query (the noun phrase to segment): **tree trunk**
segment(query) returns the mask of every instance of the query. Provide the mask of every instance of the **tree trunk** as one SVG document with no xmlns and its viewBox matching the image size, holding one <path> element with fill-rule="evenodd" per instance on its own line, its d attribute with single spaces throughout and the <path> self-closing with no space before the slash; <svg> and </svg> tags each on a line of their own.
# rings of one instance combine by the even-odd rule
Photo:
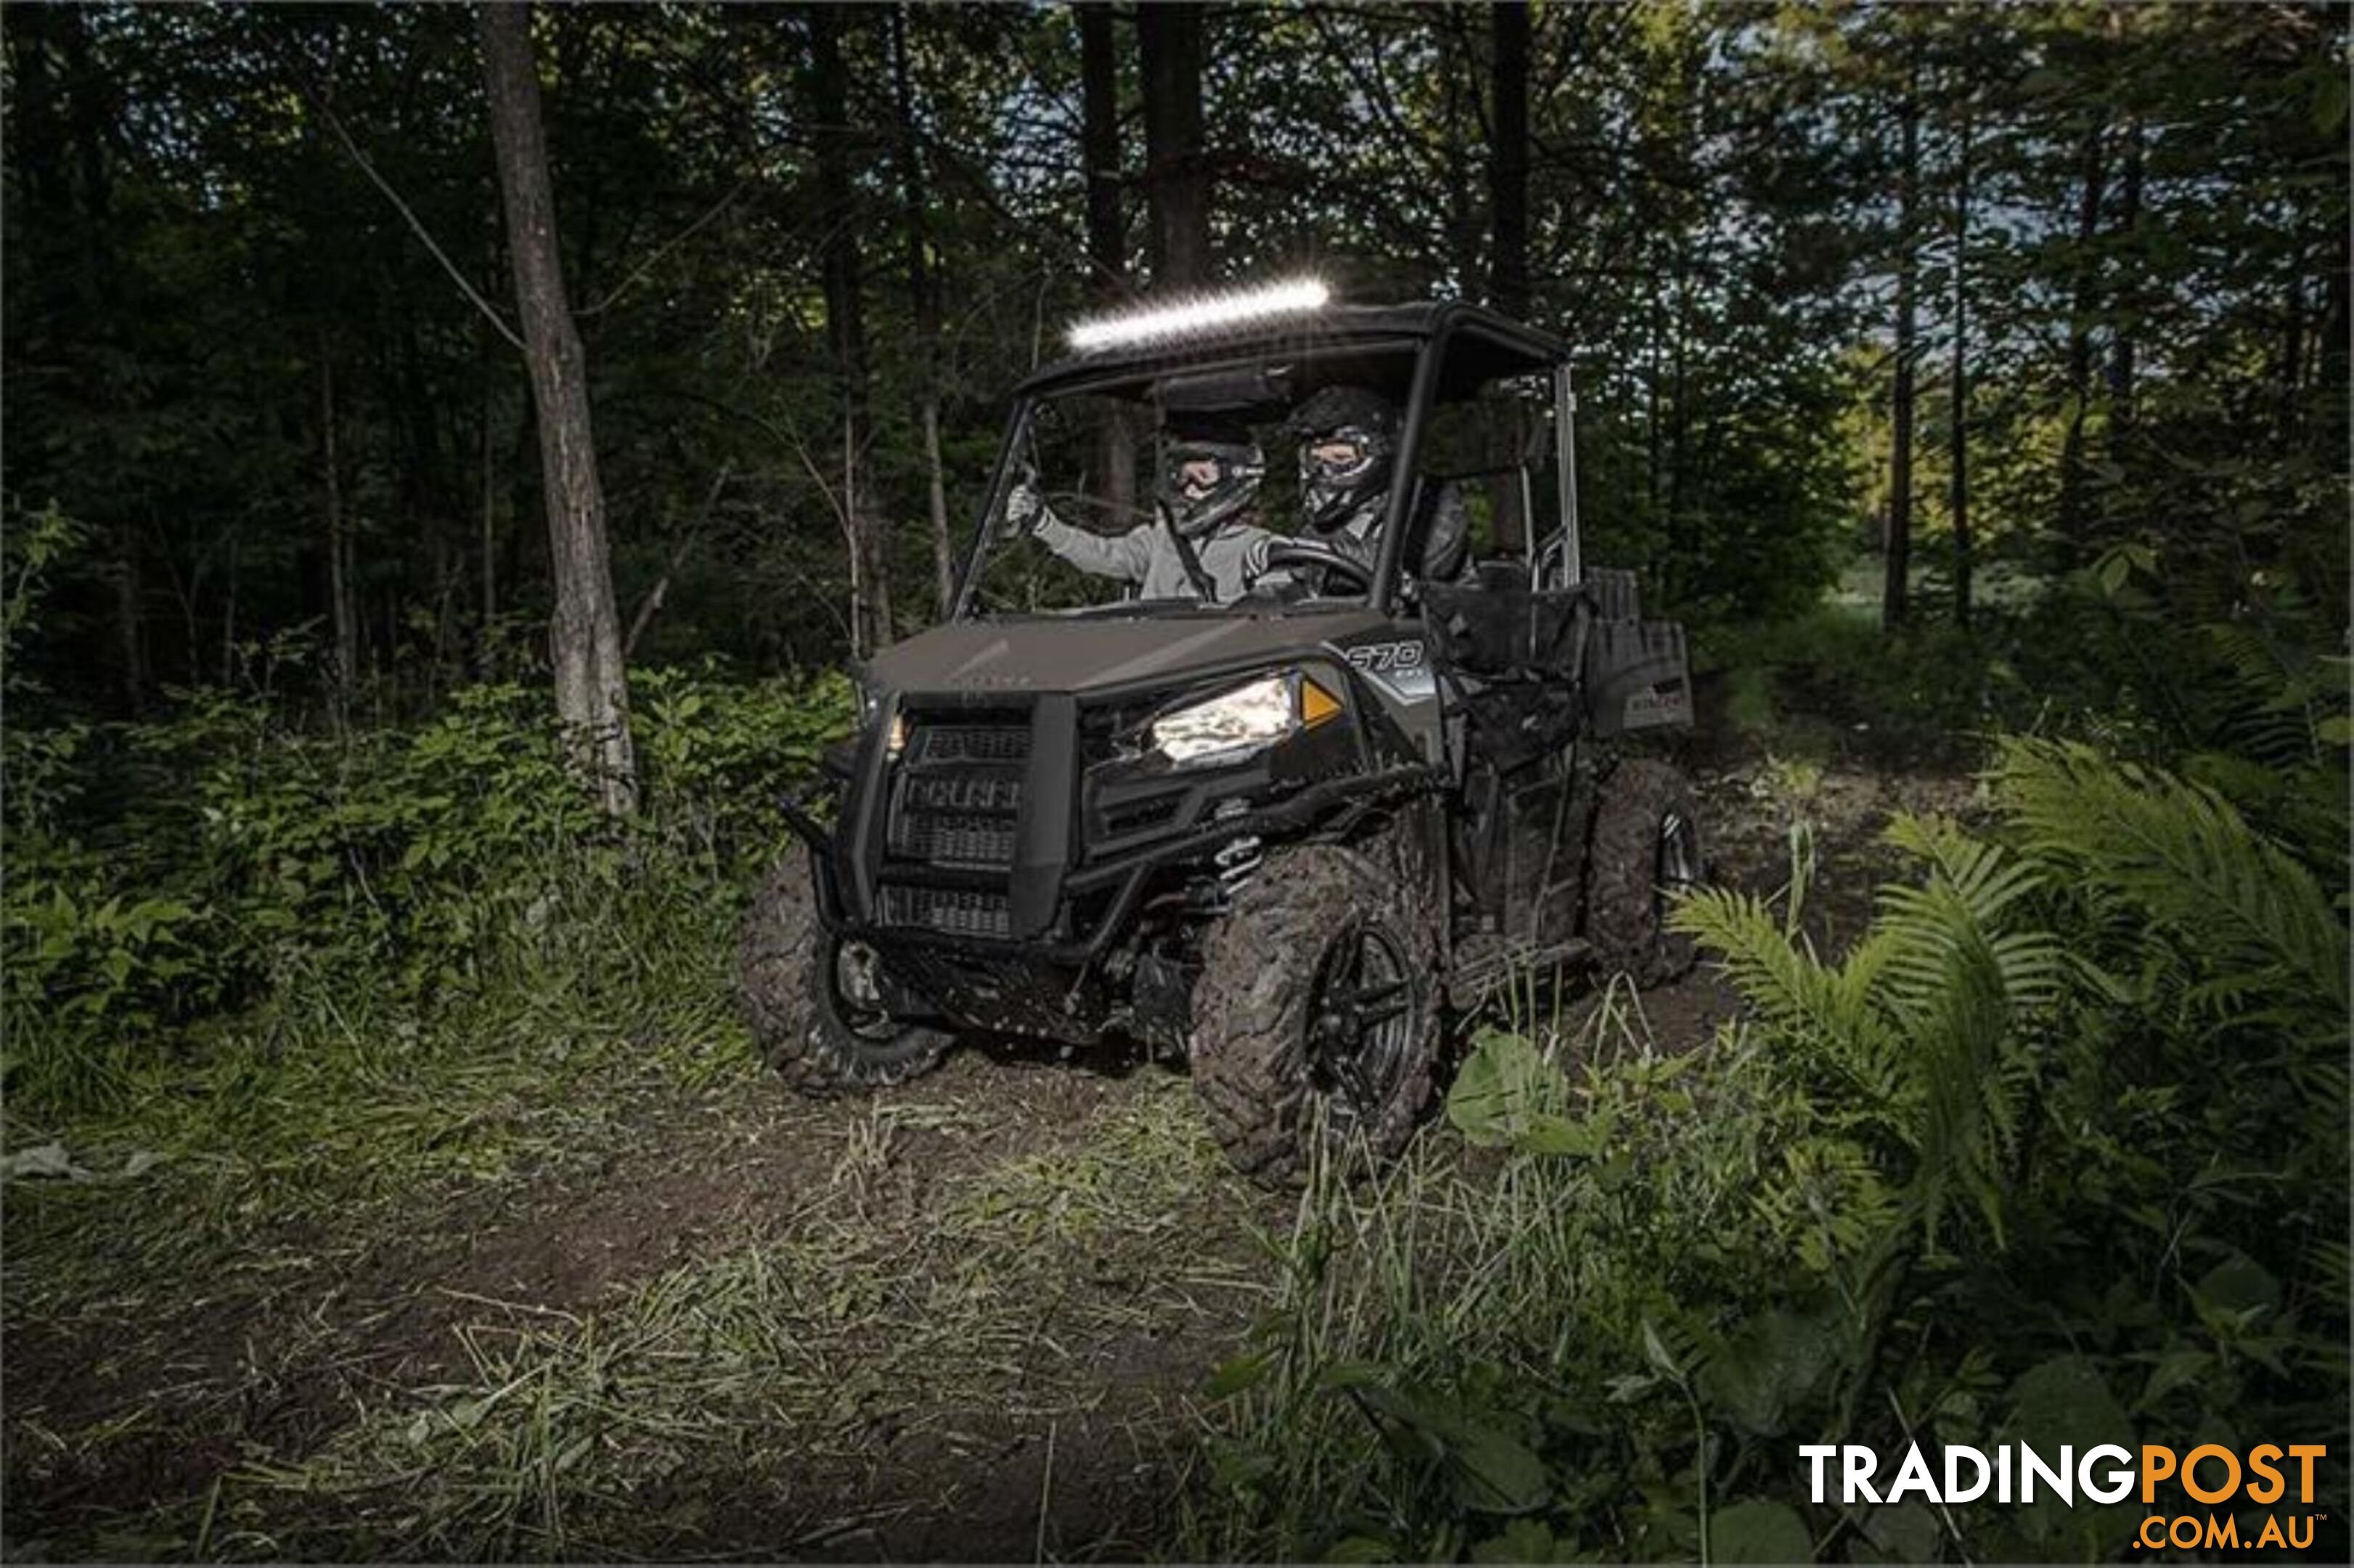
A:
<svg viewBox="0 0 2354 1568">
<path fill-rule="evenodd" d="M 809 90 L 815 120 L 816 161 L 822 230 L 821 248 L 822 287 L 842 424 L 840 500 L 852 563 L 853 654 L 860 655 L 892 641 L 893 614 L 883 529 L 865 484 L 868 397 L 863 313 L 863 284 L 851 170 L 852 148 L 841 37 L 843 11 L 822 4 L 807 10 L 811 43 Z"/>
<path fill-rule="evenodd" d="M 1082 119 L 1081 153 L 1085 176 L 1089 294 L 1101 302 L 1123 297 L 1128 289 L 1126 238 L 1120 193 L 1122 163 L 1118 106 L 1118 76 L 1113 10 L 1101 0 L 1092 0 L 1076 6 L 1081 46 Z M 1107 412 L 1099 450 L 1100 491 L 1114 517 L 1127 517 L 1137 510 L 1133 430 L 1121 410 L 1115 408 Z"/>
<path fill-rule="evenodd" d="M 1665 313 L 1660 278 L 1662 270 L 1657 263 L 1657 243 L 1652 244 L 1646 269 L 1648 299 L 1644 386 L 1645 389 L 1646 490 L 1653 528 L 1664 527 L 1666 518 L 1664 441 L 1665 416 L 1663 402 L 1665 344 Z"/>
<path fill-rule="evenodd" d="M 2344 420 L 2349 379 L 2349 337 L 2354 337 L 2354 233 L 2340 222 L 2327 242 L 2326 308 L 2317 333 L 2312 356 L 2316 364 L 2312 379 L 2318 403 L 2313 418 L 2317 431 L 2333 430 L 2330 419 Z M 2333 435 L 2323 438 L 2329 471 L 2341 475 L 2349 471 L 2349 444 Z"/>
<path fill-rule="evenodd" d="M 2093 361 L 2092 320 L 2096 306 L 2094 253 L 2104 195 L 2103 142 L 2105 122 L 2097 118 L 2084 130 L 2080 147 L 2081 180 L 2067 364 L 2070 405 L 2061 456 L 2059 518 L 2068 566 L 2081 565 L 2087 546 L 2084 439 L 2091 395 Z"/>
<path fill-rule="evenodd" d="M 949 531 L 940 433 L 939 308 L 938 285 L 930 268 L 928 210 L 928 196 L 921 143 L 917 124 L 907 42 L 907 5 L 895 5 L 890 16 L 893 81 L 905 207 L 906 265 L 920 361 L 919 415 L 927 482 L 927 497 L 936 574 L 936 613 L 945 619 L 954 596 L 955 554 Z"/>
<path fill-rule="evenodd" d="M 2301 266 L 2286 279 L 2280 366 L 2277 426 L 2277 442 L 2284 453 L 2294 450 L 2299 424 L 2299 403 L 2305 359 L 2306 303 Z"/>
<path fill-rule="evenodd" d="M 485 331 L 481 335 L 486 346 L 478 366 L 483 383 L 480 424 L 479 606 L 477 668 L 479 677 L 486 681 L 493 675 L 494 626 L 497 609 L 497 546 L 493 424 L 495 410 L 495 388 L 489 373 L 487 343 L 490 335 Z"/>
<path fill-rule="evenodd" d="M 241 550 L 241 535 L 233 529 L 229 538 L 223 622 L 220 683 L 225 687 L 234 686 L 236 679 L 236 641 Z"/>
<path fill-rule="evenodd" d="M 1121 164 L 1114 12 L 1104 0 L 1091 0 L 1075 6 L 1080 38 L 1082 101 L 1081 154 L 1084 167 L 1089 293 L 1097 298 L 1116 297 L 1127 287 L 1125 238 L 1120 193 Z"/>
<path fill-rule="evenodd" d="M 1488 169 L 1491 239 L 1487 293 L 1491 306 L 1516 319 L 1527 316 L 1530 299 L 1528 256 L 1528 115 L 1530 14 L 1527 0 L 1497 0 L 1490 5 L 1492 132 Z M 1519 463 L 1527 443 L 1525 411 L 1517 398 L 1507 405 L 1507 416 L 1496 421 L 1491 437 L 1491 461 Z M 1520 487 L 1507 484 L 1498 498 L 1498 538 L 1507 543 L 1529 544 L 1532 520 L 1525 516 Z"/>
<path fill-rule="evenodd" d="M 1163 291 L 1194 289 L 1209 285 L 1214 275 L 1209 224 L 1209 170 L 1204 150 L 1202 87 L 1204 11 L 1191 4 L 1143 4 L 1135 12 L 1144 96 L 1147 162 L 1146 185 L 1151 217 L 1151 261 L 1155 289 Z"/>
<path fill-rule="evenodd" d="M 1468 293 L 1479 275 L 1481 233 L 1473 186 L 1480 175 L 1473 167 L 1470 148 L 1482 139 L 1479 126 L 1465 126 L 1466 79 L 1472 68 L 1468 48 L 1458 49 L 1462 41 L 1458 12 L 1435 5 L 1425 11 L 1432 19 L 1438 48 L 1437 72 L 1442 88 L 1438 123 L 1447 243 L 1447 270 L 1452 288 Z"/>
<path fill-rule="evenodd" d="M 135 715 L 143 709 L 150 683 L 143 616 L 143 591 L 141 578 L 138 544 L 133 527 L 125 522 L 111 529 L 112 556 L 105 573 L 112 592 L 117 652 L 121 662 L 123 695 L 128 710 Z"/>
<path fill-rule="evenodd" d="M 1901 132 L 1895 338 L 1893 395 L 1889 507 L 1884 542 L 1883 629 L 1900 626 L 1909 614 L 1909 577 L 1914 514 L 1914 451 L 1915 408 L 1919 163 L 1918 37 L 1909 47 L 1906 90 L 1899 108 Z"/>
<path fill-rule="evenodd" d="M 557 708 L 577 763 L 588 776 L 606 811 L 619 816 L 635 809 L 637 782 L 618 619 L 610 574 L 604 501 L 593 440 L 583 352 L 566 293 L 527 5 L 492 0 L 480 14 L 486 85 L 517 302 L 537 417 L 554 591 L 550 641 Z"/>
<path fill-rule="evenodd" d="M 1974 546 L 1968 513 L 1967 444 L 1967 251 L 1971 179 L 1972 126 L 1968 110 L 1965 109 L 1957 132 L 1952 245 L 1950 403 L 1949 509 L 1953 536 L 1953 614 L 1956 626 L 1967 626 L 1971 618 Z"/>
<path fill-rule="evenodd" d="M 2121 318 L 2115 325 L 2108 370 L 2110 399 L 2110 445 L 2113 452 L 2135 420 L 2136 341 L 2137 322 Z M 2143 181 L 2143 151 L 2138 119 L 2128 121 L 2122 132 L 2124 155 L 2116 232 L 2130 241 L 2138 236 Z M 2124 260 L 2128 277 L 2139 260 L 2129 249 Z M 2128 314 L 2137 303 L 2130 291 L 2121 302 Z"/>
<path fill-rule="evenodd" d="M 1492 233 L 1489 301 L 1501 313 L 1518 318 L 1526 315 L 1531 294 L 1528 264 L 1528 196 L 1530 12 L 1527 0 L 1498 0 L 1491 6 L 1493 139 L 1489 168 Z"/>
<path fill-rule="evenodd" d="M 321 384 L 321 463 L 327 530 L 328 580 L 334 642 L 330 684 L 330 712 L 338 735 L 347 728 L 349 696 L 357 677 L 357 647 L 350 571 L 350 547 L 343 508 L 337 429 L 338 418 L 332 358 L 323 331 L 317 335 Z"/>
</svg>

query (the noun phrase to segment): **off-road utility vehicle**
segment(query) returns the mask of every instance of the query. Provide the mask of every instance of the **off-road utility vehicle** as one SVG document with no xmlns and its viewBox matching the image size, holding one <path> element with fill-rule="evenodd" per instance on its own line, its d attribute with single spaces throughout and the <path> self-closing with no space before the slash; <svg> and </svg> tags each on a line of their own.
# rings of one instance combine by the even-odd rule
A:
<svg viewBox="0 0 2354 1568">
<path fill-rule="evenodd" d="M 1588 966 L 1652 984 L 1690 967 L 1691 946 L 1662 925 L 1667 898 L 1701 875 L 1700 832 L 1685 777 L 1629 740 L 1690 723 L 1691 690 L 1681 626 L 1640 619 L 1633 576 L 1581 562 L 1567 345 L 1545 334 L 1463 303 L 1275 310 L 1246 302 L 1115 325 L 1020 386 L 951 619 L 879 653 L 863 669 L 864 724 L 827 766 L 828 822 L 807 794 L 787 804 L 798 843 L 759 890 L 741 934 L 741 983 L 759 1046 L 793 1086 L 815 1093 L 895 1084 L 934 1066 L 960 1032 L 1022 1034 L 1084 1048 L 1118 1036 L 1185 1055 L 1211 1127 L 1238 1167 L 1272 1181 L 1296 1175 L 1320 1136 L 1384 1158 L 1405 1146 L 1444 1068 L 1450 1025 L 1521 971 Z M 1270 531 L 1247 592 L 1148 599 L 1073 567 L 1006 524 L 1010 501 L 1026 492 L 1094 534 L 1157 526 L 1130 474 L 1152 475 L 1156 434 L 1181 418 L 1217 417 L 1280 450 L 1286 416 L 1322 387 L 1373 388 L 1399 411 L 1391 478 L 1371 548 L 1351 554 L 1296 525 L 1299 498 L 1274 461 L 1254 521 Z M 1463 526 L 1439 546 L 1421 524 L 1442 496 Z"/>
</svg>

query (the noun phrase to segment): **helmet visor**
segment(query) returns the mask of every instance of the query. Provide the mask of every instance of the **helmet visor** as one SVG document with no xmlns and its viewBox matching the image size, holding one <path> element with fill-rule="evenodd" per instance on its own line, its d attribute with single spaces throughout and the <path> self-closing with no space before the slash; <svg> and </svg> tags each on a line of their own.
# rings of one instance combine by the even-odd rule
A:
<svg viewBox="0 0 2354 1568">
<path fill-rule="evenodd" d="M 1306 446 L 1301 452 L 1302 468 L 1313 473 L 1337 475 L 1348 473 L 1365 462 L 1371 455 L 1370 443 L 1361 435 L 1344 432 L 1320 439 Z"/>
<path fill-rule="evenodd" d="M 1214 489 L 1225 475 L 1225 464 L 1218 457 L 1197 454 L 1181 454 L 1172 460 L 1171 467 L 1171 489 L 1177 494 L 1189 499 L 1200 499 Z"/>
</svg>

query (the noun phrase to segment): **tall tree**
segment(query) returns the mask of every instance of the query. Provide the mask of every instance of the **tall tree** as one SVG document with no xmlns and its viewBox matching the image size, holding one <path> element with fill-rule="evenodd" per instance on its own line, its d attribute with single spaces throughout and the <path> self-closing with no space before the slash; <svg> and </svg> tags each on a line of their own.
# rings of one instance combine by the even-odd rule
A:
<svg viewBox="0 0 2354 1568">
<path fill-rule="evenodd" d="M 511 263 L 537 420 L 554 595 L 549 640 L 557 707 L 578 764 L 588 772 L 607 811 L 623 815 L 635 808 L 637 787 L 620 630 L 611 578 L 604 495 L 594 446 L 583 350 L 565 288 L 528 5 L 492 0 L 481 11 L 481 35 L 493 137 L 508 228 Z"/>
<path fill-rule="evenodd" d="M 2105 116 L 2095 110 L 2082 133 L 2078 148 L 2078 199 L 2067 345 L 2067 413 L 2060 463 L 2058 516 L 2060 533 L 2072 565 L 2080 559 L 2086 543 L 2084 436 L 2092 394 L 2097 246 L 2104 194 L 2104 158 Z"/>
<path fill-rule="evenodd" d="M 1525 316 L 1529 306 L 1528 213 L 1530 15 L 1527 0 L 1495 0 L 1490 8 L 1492 33 L 1491 86 L 1493 123 L 1489 171 L 1492 241 L 1488 293 L 1490 303 L 1509 316 Z"/>
<path fill-rule="evenodd" d="M 2115 323 L 2108 370 L 2111 444 L 2113 454 L 2119 439 L 2128 431 L 2136 417 L 2137 334 L 2141 328 L 2137 321 L 2122 318 Z M 2122 167 L 2115 228 L 2120 238 L 2130 244 L 2139 239 L 2144 175 L 2143 132 L 2137 118 L 2129 118 L 2121 129 Z M 2129 313 L 2136 302 L 2130 291 L 2125 303 Z M 2128 254 L 2139 255 L 2137 244 Z"/>
<path fill-rule="evenodd" d="M 1953 542 L 1952 602 L 1955 623 L 1967 626 L 1971 619 L 1975 543 L 1971 529 L 1968 466 L 1969 385 L 1968 380 L 1969 331 L 1968 253 L 1971 210 L 1972 110 L 1965 103 L 1956 128 L 1951 246 L 1948 502 Z"/>
<path fill-rule="evenodd" d="M 1920 168 L 1920 39 L 1917 28 L 1908 28 L 1904 89 L 1897 109 L 1900 127 L 1893 380 L 1892 387 L 1890 484 L 1884 546 L 1883 626 L 1891 629 L 1903 622 L 1909 612 L 1909 577 L 1914 514 L 1914 450 L 1916 396 L 1915 381 Z"/>
<path fill-rule="evenodd" d="M 328 578 L 334 642 L 329 700 L 331 714 L 339 731 L 347 724 L 349 697 L 359 670 L 351 576 L 351 546 L 343 502 L 342 463 L 337 437 L 339 418 L 332 352 L 325 331 L 317 334 L 320 393 L 321 461 L 328 557 Z"/>
<path fill-rule="evenodd" d="M 868 382 L 861 257 L 852 175 L 854 150 L 846 99 L 847 75 L 842 50 L 844 8 L 818 4 L 806 11 L 811 45 L 808 70 L 809 101 L 812 106 L 820 209 L 822 288 L 841 428 L 838 503 L 851 559 L 854 653 L 864 653 L 892 640 L 893 614 L 882 521 L 868 482 Z"/>
<path fill-rule="evenodd" d="M 1107 302 L 1122 296 L 1128 289 L 1127 243 L 1121 197 L 1122 154 L 1119 111 L 1119 80 L 1113 9 L 1105 0 L 1088 0 L 1076 6 L 1081 49 L 1081 155 L 1084 170 L 1089 295 Z M 1099 457 L 1104 497 L 1114 516 L 1130 515 L 1136 505 L 1135 440 L 1129 422 L 1119 408 L 1107 411 Z"/>
<path fill-rule="evenodd" d="M 1490 74 L 1491 117 L 1488 168 L 1490 243 L 1487 294 L 1490 304 L 1509 316 L 1525 317 L 1531 301 L 1528 254 L 1528 112 L 1530 18 L 1527 0 L 1494 0 L 1490 8 L 1491 27 Z M 1522 406 L 1514 400 L 1492 429 L 1491 461 L 1519 462 L 1527 441 Z M 1507 484 L 1499 498 L 1498 537 L 1507 541 L 1526 541 L 1530 530 L 1519 488 Z"/>
<path fill-rule="evenodd" d="M 954 594 L 954 552 L 949 532 L 941 439 L 938 284 L 932 266 L 924 145 L 917 123 L 907 46 L 908 6 L 900 3 L 890 13 L 890 48 L 902 195 L 907 280 L 917 341 L 919 424 L 927 485 L 927 503 L 936 576 L 936 613 L 947 615 Z"/>
<path fill-rule="evenodd" d="M 1203 77 L 1204 10 L 1191 4 L 1144 4 L 1135 9 L 1145 113 L 1146 186 L 1151 219 L 1151 261 L 1156 289 L 1199 289 L 1214 277 L 1210 226 L 1210 173 L 1204 138 Z"/>
<path fill-rule="evenodd" d="M 1126 239 L 1120 192 L 1122 176 L 1114 11 L 1107 0 L 1087 0 L 1075 6 L 1080 42 L 1081 137 L 1089 292 L 1106 298 L 1124 291 L 1127 283 Z"/>
</svg>

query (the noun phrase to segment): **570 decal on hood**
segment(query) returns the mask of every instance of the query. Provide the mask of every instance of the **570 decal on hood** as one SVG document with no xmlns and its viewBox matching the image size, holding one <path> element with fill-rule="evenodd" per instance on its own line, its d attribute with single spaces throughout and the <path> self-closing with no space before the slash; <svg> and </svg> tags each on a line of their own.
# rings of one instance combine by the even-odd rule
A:
<svg viewBox="0 0 2354 1568">
<path fill-rule="evenodd" d="M 1414 639 L 1362 642 L 1340 651 L 1352 669 L 1382 684 L 1402 701 L 1419 701 L 1435 694 L 1435 683 L 1425 641 Z"/>
</svg>

